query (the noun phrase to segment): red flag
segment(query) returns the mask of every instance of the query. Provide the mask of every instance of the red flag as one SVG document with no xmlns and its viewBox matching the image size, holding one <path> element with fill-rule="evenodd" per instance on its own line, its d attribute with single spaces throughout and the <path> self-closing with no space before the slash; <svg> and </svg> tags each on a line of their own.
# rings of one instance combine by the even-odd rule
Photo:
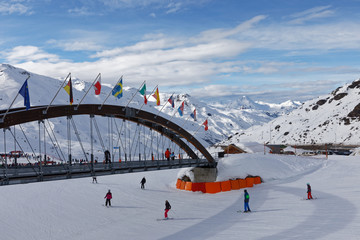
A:
<svg viewBox="0 0 360 240">
<path fill-rule="evenodd" d="M 101 91 L 101 80 L 99 77 L 99 80 L 94 84 L 95 94 L 95 95 L 99 95 Z"/>
<path fill-rule="evenodd" d="M 208 120 L 206 119 L 204 123 L 202 125 L 206 126 L 205 127 L 205 131 L 209 130 L 208 129 Z"/>
<path fill-rule="evenodd" d="M 144 97 L 144 103 L 147 104 L 147 99 L 145 94 Z"/>
<path fill-rule="evenodd" d="M 160 103 L 160 98 L 158 88 L 157 88 L 155 92 L 152 96 L 156 99 L 156 103 L 159 107 Z"/>
</svg>

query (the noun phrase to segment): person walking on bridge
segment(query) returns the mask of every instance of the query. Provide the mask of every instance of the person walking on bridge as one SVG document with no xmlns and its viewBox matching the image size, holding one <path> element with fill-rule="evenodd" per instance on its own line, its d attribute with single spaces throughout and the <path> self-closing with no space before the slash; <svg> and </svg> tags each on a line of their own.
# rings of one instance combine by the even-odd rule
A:
<svg viewBox="0 0 360 240">
<path fill-rule="evenodd" d="M 170 160 L 170 153 L 171 155 L 169 148 L 167 148 L 167 150 L 165 152 L 165 156 L 168 161 Z"/>
</svg>

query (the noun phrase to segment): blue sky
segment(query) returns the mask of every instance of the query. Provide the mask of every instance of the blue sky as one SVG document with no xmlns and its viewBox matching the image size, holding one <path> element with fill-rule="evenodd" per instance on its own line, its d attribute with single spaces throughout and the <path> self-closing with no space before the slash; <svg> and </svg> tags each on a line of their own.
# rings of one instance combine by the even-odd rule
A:
<svg viewBox="0 0 360 240">
<path fill-rule="evenodd" d="M 253 99 L 271 102 L 279 102 L 287 100 L 307 100 L 332 91 L 337 87 L 358 79 L 360 71 L 359 61 L 360 49 L 360 0 L 329 1 L 279 0 L 254 0 L 250 1 L 230 0 L 187 0 L 181 1 L 161 0 L 0 0 L 0 62 L 14 65 L 36 73 L 57 78 L 64 77 L 71 71 L 72 76 L 90 82 L 101 72 L 103 83 L 115 84 L 120 76 L 124 74 L 124 85 L 138 87 L 145 79 L 149 89 L 158 84 L 160 92 L 185 92 L 200 98 L 217 99 L 247 95 Z"/>
</svg>

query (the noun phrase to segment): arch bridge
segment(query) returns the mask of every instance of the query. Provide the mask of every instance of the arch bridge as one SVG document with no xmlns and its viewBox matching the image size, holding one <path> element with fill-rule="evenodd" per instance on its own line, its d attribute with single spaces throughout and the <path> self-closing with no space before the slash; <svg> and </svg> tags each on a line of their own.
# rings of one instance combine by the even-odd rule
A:
<svg viewBox="0 0 360 240">
<path fill-rule="evenodd" d="M 202 144 L 191 134 L 182 127 L 168 119 L 150 112 L 134 108 L 114 105 L 82 104 L 77 106 L 69 105 L 34 106 L 27 110 L 24 108 L 16 108 L 5 111 L 0 111 L 0 128 L 2 128 L 4 133 L 4 156 L 2 156 L 3 165 L 2 163 L 3 173 L 1 179 L 1 184 L 29 182 L 78 177 L 102 175 L 138 171 L 166 169 L 175 167 L 192 166 L 207 166 L 212 167 L 216 166 L 215 160 Z M 36 121 L 39 123 L 39 131 L 40 133 L 40 122 L 50 119 L 65 117 L 68 119 L 68 131 L 70 131 L 70 120 L 77 115 L 89 115 L 91 128 L 91 148 L 93 140 L 92 127 L 91 119 L 95 116 L 100 116 L 118 119 L 135 123 L 136 125 L 140 125 L 163 136 L 183 150 L 185 154 L 189 158 L 179 158 L 173 161 L 165 161 L 158 156 L 157 160 L 152 153 L 150 159 L 146 160 L 144 155 L 141 162 L 140 152 L 138 161 L 127 161 L 127 157 L 125 153 L 125 162 L 115 162 L 113 156 L 111 161 L 106 164 L 97 164 L 94 160 L 94 156 L 91 152 L 90 160 L 78 166 L 72 162 L 71 149 L 68 155 L 67 164 L 52 166 L 46 165 L 46 153 L 43 162 L 41 161 L 40 142 L 39 145 L 39 152 L 40 160 L 37 165 L 31 165 L 28 167 L 9 167 L 7 160 L 5 134 L 6 130 L 10 131 L 20 148 L 20 144 L 12 132 L 10 127 Z M 71 148 L 70 142 L 67 149 Z M 39 133 L 39 142 L 41 137 Z M 120 146 L 119 148 L 119 157 L 120 155 Z"/>
</svg>

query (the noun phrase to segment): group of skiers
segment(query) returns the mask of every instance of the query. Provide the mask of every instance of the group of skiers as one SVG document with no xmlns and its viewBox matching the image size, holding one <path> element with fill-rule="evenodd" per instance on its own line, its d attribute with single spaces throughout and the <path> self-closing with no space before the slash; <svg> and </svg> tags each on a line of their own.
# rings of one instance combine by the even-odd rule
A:
<svg viewBox="0 0 360 240">
<path fill-rule="evenodd" d="M 244 212 L 251 212 L 249 204 L 250 198 L 250 196 L 246 189 L 244 191 Z M 105 205 L 106 206 L 111 206 L 112 192 L 111 194 L 110 188 L 104 198 L 105 200 L 106 198 Z M 171 206 L 167 199 L 165 202 L 164 216 L 166 220 L 167 218 L 168 220 L 168 213 L 171 208 Z M 307 183 L 307 194 L 308 194 L 307 198 L 308 200 L 313 199 L 311 192 L 311 187 L 309 183 Z M 141 189 L 145 189 L 146 178 L 144 176 L 140 182 L 141 186 Z M 96 181 L 96 176 L 95 179 Z"/>
</svg>

